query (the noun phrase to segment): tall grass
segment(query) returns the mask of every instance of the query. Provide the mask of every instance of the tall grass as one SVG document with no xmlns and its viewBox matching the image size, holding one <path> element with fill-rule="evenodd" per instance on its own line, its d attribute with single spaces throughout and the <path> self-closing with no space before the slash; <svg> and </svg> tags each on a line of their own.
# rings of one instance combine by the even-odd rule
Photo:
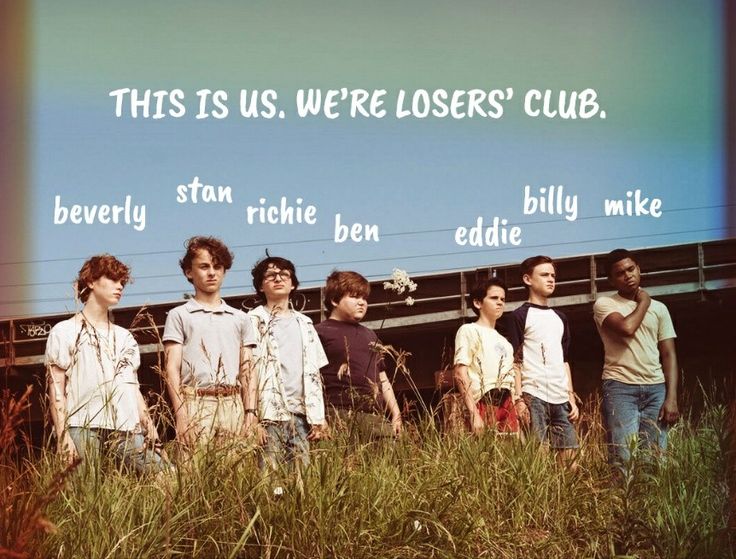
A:
<svg viewBox="0 0 736 559">
<path fill-rule="evenodd" d="M 660 465 L 635 462 L 621 482 L 613 482 L 607 465 L 598 400 L 587 401 L 579 426 L 581 449 L 575 473 L 558 467 L 552 454 L 541 451 L 532 441 L 525 443 L 488 433 L 478 438 L 462 432 L 442 433 L 432 411 L 423 407 L 418 422 L 410 423 L 401 439 L 361 445 L 349 436 L 351 427 L 312 447 L 312 464 L 304 471 L 265 475 L 258 469 L 256 455 L 244 445 L 203 450 L 167 476 L 138 478 L 107 463 L 80 469 L 64 464 L 51 447 L 27 459 L 17 449 L 19 423 L 28 404 L 28 394 L 15 401 L 5 394 L 0 402 L 0 558 L 50 557 L 121 558 L 139 557 L 392 558 L 456 557 L 531 558 L 728 558 L 736 555 L 729 547 L 728 467 L 723 449 L 728 447 L 725 407 L 709 403 L 698 419 L 684 418 L 671 432 L 667 461 Z M 386 346 L 382 349 L 411 384 L 404 353 Z M 160 402 L 156 409 L 162 433 L 171 424 L 167 406 Z M 157 335 L 154 322 L 143 314 L 139 321 Z"/>
<path fill-rule="evenodd" d="M 30 385 L 20 397 L 13 397 L 6 388 L 0 395 L 0 490 L 0 559 L 23 559 L 36 556 L 41 547 L 44 534 L 55 530 L 54 524 L 47 518 L 45 509 L 59 494 L 68 476 L 74 471 L 79 462 L 61 466 L 57 464 L 50 470 L 51 474 L 43 483 L 33 464 L 20 456 L 19 451 L 27 450 L 30 444 L 20 428 L 26 412 L 30 406 L 30 397 L 32 390 Z"/>
<path fill-rule="evenodd" d="M 49 449 L 30 462 L 18 459 L 4 466 L 13 470 L 41 523 L 20 514 L 4 518 L 4 529 L 16 533 L 19 524 L 32 528 L 33 545 L 17 556 L 126 558 L 133 557 L 343 557 L 358 558 L 395 557 L 639 557 L 643 558 L 734 557 L 724 536 L 727 516 L 726 464 L 720 448 L 724 434 L 724 407 L 711 404 L 697 423 L 685 419 L 671 432 L 668 459 L 661 467 L 636 463 L 620 485 L 610 480 L 594 404 L 587 405 L 579 469 L 574 473 L 558 467 L 552 455 L 538 450 L 534 445 L 487 434 L 480 437 L 439 432 L 431 415 L 412 425 L 400 440 L 359 446 L 340 434 L 313 447 L 312 465 L 300 475 L 266 476 L 259 471 L 254 454 L 237 449 L 209 449 L 166 478 L 136 478 L 109 465 L 100 471 L 74 472 L 62 490 L 58 471 L 64 471 L 56 455 Z M 3 510 L 7 510 L 9 493 L 3 493 Z M 276 484 L 285 488 L 281 495 L 274 494 Z"/>
</svg>

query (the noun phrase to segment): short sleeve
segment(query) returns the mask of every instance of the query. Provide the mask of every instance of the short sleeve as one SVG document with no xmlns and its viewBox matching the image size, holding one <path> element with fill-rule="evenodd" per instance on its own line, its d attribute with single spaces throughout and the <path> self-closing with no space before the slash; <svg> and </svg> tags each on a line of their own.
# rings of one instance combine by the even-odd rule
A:
<svg viewBox="0 0 736 559">
<path fill-rule="evenodd" d="M 663 303 L 658 310 L 658 342 L 668 339 L 676 338 L 676 334 L 672 320 L 669 312 L 665 305 Z"/>
<path fill-rule="evenodd" d="M 375 372 L 386 372 L 386 365 L 384 357 L 384 351 L 376 349 L 383 344 L 382 343 L 375 333 L 376 332 L 371 331 L 371 340 L 370 344 L 377 358 Z"/>
<path fill-rule="evenodd" d="M 56 325 L 51 331 L 48 336 L 45 353 L 45 366 L 56 366 L 63 370 L 67 370 L 71 366 L 72 358 L 72 345 L 67 339 L 66 341 L 60 326 Z"/>
<path fill-rule="evenodd" d="M 132 335 L 129 331 L 125 331 L 124 345 L 118 358 L 118 363 L 125 364 L 122 370 L 124 382 L 138 386 L 138 380 L 137 371 L 140 366 L 140 352 L 138 344 Z"/>
<path fill-rule="evenodd" d="M 600 327 L 602 327 L 603 323 L 607 316 L 617 311 L 616 310 L 611 299 L 607 297 L 601 297 L 596 300 L 593 307 L 595 323 Z"/>
<path fill-rule="evenodd" d="M 502 378 L 506 378 L 509 375 L 513 375 L 514 367 L 514 359 L 508 359 L 503 362 L 503 371 L 500 372 L 503 373 L 499 376 Z M 505 343 L 505 346 L 510 356 L 513 356 L 513 348 L 509 342 L 505 340 L 505 338 L 501 337 Z"/>
<path fill-rule="evenodd" d="M 528 310 L 528 306 L 523 305 L 512 312 L 508 324 L 508 338 L 514 353 L 514 357 L 516 361 L 523 361 L 523 349 L 525 326 Z"/>
<path fill-rule="evenodd" d="M 253 348 L 257 345 L 257 341 L 255 333 L 255 330 L 251 321 L 245 313 L 241 313 L 241 345 Z"/>
<path fill-rule="evenodd" d="M 455 351 L 453 364 L 469 366 L 472 362 L 472 355 L 470 334 L 471 332 L 470 325 L 463 325 L 457 331 L 455 339 Z"/>
<path fill-rule="evenodd" d="M 260 326 L 262 324 L 261 320 L 257 315 L 250 313 L 246 313 L 246 319 L 249 324 L 251 333 L 253 334 L 256 343 L 252 349 L 252 354 L 255 361 L 263 354 L 263 346 L 266 337 Z"/>
<path fill-rule="evenodd" d="M 521 315 L 521 313 L 515 311 L 511 313 L 511 320 L 507 321 L 508 327 L 509 341 L 515 353 L 524 342 L 524 326 L 523 322 L 526 317 Z"/>
<path fill-rule="evenodd" d="M 312 332 L 314 343 L 314 356 L 316 365 L 320 369 L 330 363 L 326 355 L 320 339 L 318 334 L 311 322 L 308 326 Z"/>
<path fill-rule="evenodd" d="M 132 334 L 128 330 L 126 340 L 126 351 L 128 351 L 131 359 L 131 364 L 133 371 L 137 371 L 139 369 L 141 361 L 140 358 L 140 352 L 138 344 Z"/>
<path fill-rule="evenodd" d="M 184 334 L 183 321 L 179 309 L 176 308 L 169 311 L 165 324 L 162 340 L 165 342 L 170 341 L 182 344 L 184 343 Z"/>
</svg>

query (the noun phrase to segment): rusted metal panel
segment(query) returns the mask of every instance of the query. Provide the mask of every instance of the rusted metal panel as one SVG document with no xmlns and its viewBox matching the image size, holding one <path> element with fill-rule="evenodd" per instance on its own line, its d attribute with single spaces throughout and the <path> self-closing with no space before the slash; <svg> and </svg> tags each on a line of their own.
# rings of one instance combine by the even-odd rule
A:
<svg viewBox="0 0 736 559">
<path fill-rule="evenodd" d="M 445 325 L 474 317 L 465 300 L 469 284 L 492 273 L 508 282 L 507 311 L 511 311 L 526 300 L 526 292 L 522 285 L 518 264 L 435 274 L 413 278 L 419 286 L 412 294 L 414 305 L 405 304 L 403 296 L 383 289 L 383 281 L 372 281 L 371 300 L 364 325 L 382 331 Z M 643 284 L 652 296 L 678 296 L 736 289 L 736 239 L 725 240 L 635 251 L 643 270 Z M 549 305 L 584 310 L 598 296 L 611 293 L 611 288 L 605 276 L 604 255 L 588 255 L 557 260 L 557 289 Z M 66 314 L 0 321 L 0 366 L 36 367 L 43 363 L 43 355 L 47 336 L 52 326 L 70 315 Z M 114 311 L 115 323 L 131 329 L 140 345 L 142 354 L 151 354 L 161 350 L 160 339 L 168 310 L 184 301 L 176 301 L 143 307 L 118 308 Z M 323 291 L 321 286 L 300 290 L 294 305 L 317 321 L 325 316 L 322 305 Z M 258 305 L 254 293 L 225 298 L 229 305 L 246 310 Z"/>
</svg>

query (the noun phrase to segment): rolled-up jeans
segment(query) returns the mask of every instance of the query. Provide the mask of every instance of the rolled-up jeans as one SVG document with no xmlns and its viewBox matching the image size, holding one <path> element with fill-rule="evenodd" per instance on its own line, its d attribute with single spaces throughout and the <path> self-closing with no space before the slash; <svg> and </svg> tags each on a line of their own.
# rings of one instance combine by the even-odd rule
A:
<svg viewBox="0 0 736 559">
<path fill-rule="evenodd" d="M 636 440 L 636 448 L 645 452 L 650 456 L 666 449 L 667 439 L 667 426 L 657 420 L 666 396 L 666 388 L 664 383 L 654 384 L 629 384 L 609 379 L 605 379 L 602 384 L 603 404 L 603 416 L 608 447 L 608 462 L 613 466 L 623 466 L 631 459 L 630 449 L 633 445 L 632 439 Z"/>
<path fill-rule="evenodd" d="M 309 453 L 310 445 L 308 438 L 310 428 L 305 415 L 290 413 L 287 421 L 274 421 L 262 420 L 261 423 L 267 434 L 266 442 L 262 449 L 259 462 L 262 469 L 268 467 L 275 470 L 285 465 L 291 467 L 305 467 L 309 465 L 310 459 Z"/>
<path fill-rule="evenodd" d="M 126 468 L 134 470 L 139 474 L 149 474 L 162 472 L 171 468 L 171 464 L 150 446 L 142 433 L 83 427 L 69 427 L 68 431 L 79 456 L 83 461 L 82 468 L 87 468 L 90 462 L 98 462 L 106 454 L 113 457 Z"/>
</svg>

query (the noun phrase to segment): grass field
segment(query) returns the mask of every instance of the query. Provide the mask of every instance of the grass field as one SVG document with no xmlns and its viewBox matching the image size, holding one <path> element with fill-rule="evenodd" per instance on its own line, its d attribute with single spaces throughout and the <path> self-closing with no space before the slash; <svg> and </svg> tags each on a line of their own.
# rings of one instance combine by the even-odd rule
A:
<svg viewBox="0 0 736 559">
<path fill-rule="evenodd" d="M 342 557 L 346 558 L 433 557 L 553 558 L 564 557 L 716 558 L 733 556 L 725 532 L 728 504 L 724 447 L 725 407 L 710 404 L 697 422 L 685 418 L 671 432 L 668 460 L 658 467 L 636 462 L 621 484 L 612 483 L 605 461 L 601 427 L 594 404 L 587 404 L 581 426 L 582 446 L 577 473 L 559 469 L 552 457 L 533 446 L 488 435 L 441 434 L 430 415 L 410 426 L 400 441 L 369 445 L 351 444 L 343 434 L 314 448 L 311 466 L 301 475 L 286 475 L 282 480 L 260 474 L 253 452 L 210 451 L 166 479 L 140 479 L 111 467 L 67 470 L 51 448 L 26 461 L 16 444 L 23 401 L 14 404 L 6 397 L 2 407 L 0 487 L 4 487 L 0 512 L 0 557 L 81 557 L 85 558 L 178 557 Z M 284 488 L 283 495 L 273 495 L 276 484 Z"/>
</svg>

